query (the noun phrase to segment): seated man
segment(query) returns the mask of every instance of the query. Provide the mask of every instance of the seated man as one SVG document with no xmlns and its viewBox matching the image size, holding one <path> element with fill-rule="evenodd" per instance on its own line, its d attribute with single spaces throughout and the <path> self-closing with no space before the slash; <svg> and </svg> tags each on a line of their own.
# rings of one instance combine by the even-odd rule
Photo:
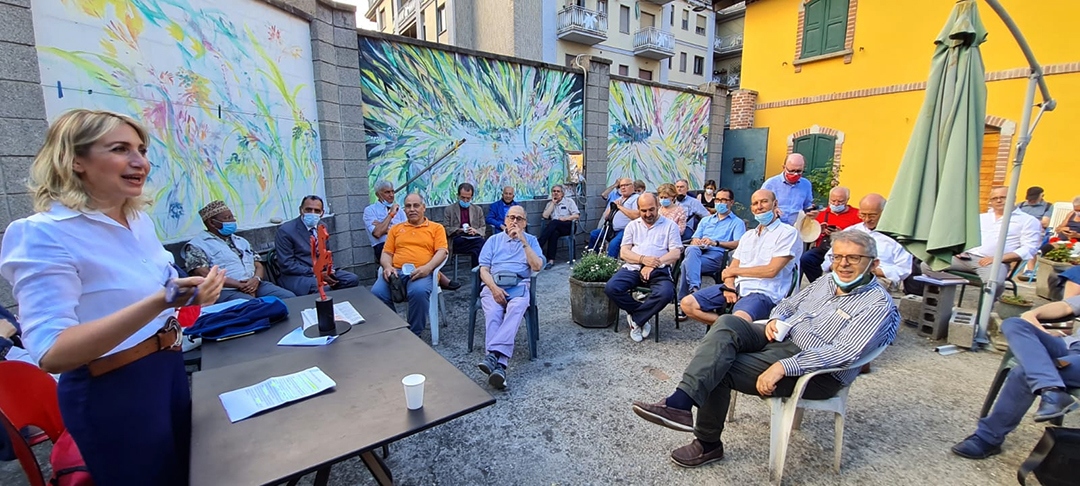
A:
<svg viewBox="0 0 1080 486">
<path fill-rule="evenodd" d="M 387 234 L 391 226 L 404 222 L 406 218 L 404 212 L 400 211 L 400 207 L 395 201 L 395 192 L 392 184 L 388 180 L 377 181 L 373 189 L 378 201 L 366 206 L 364 212 L 364 223 L 369 235 L 375 260 L 379 261 L 382 250 L 387 239 Z"/>
<path fill-rule="evenodd" d="M 491 386 L 501 389 L 506 387 L 506 367 L 513 352 L 516 333 L 530 302 L 529 280 L 533 272 L 541 270 L 544 260 L 540 245 L 535 237 L 525 232 L 527 217 L 522 205 L 509 208 L 504 224 L 505 232 L 494 235 L 485 242 L 480 257 L 480 279 L 485 285 L 480 294 L 485 320 L 485 348 L 488 354 L 477 366 L 489 376 L 488 382 Z"/>
<path fill-rule="evenodd" d="M 381 272 L 377 272 L 377 279 L 371 292 L 390 308 L 395 309 L 388 282 L 391 276 L 396 273 L 406 287 L 408 304 L 407 319 L 411 331 L 418 336 L 426 326 L 429 308 L 429 301 L 433 283 L 432 273 L 446 258 L 448 253 L 447 248 L 446 233 L 443 226 L 429 220 L 425 216 L 426 205 L 418 194 L 409 194 L 405 199 L 404 211 L 407 218 L 406 222 L 395 225 L 390 229 L 380 260 Z"/>
<path fill-rule="evenodd" d="M 263 280 L 266 274 L 260 256 L 253 251 L 249 242 L 244 238 L 234 234 L 237 228 L 236 218 L 223 201 L 215 200 L 198 211 L 207 230 L 188 242 L 181 251 L 181 255 L 185 262 L 186 271 L 191 275 L 204 277 L 208 275 L 211 267 L 215 265 L 226 272 L 225 283 L 217 302 L 224 302 L 236 299 L 249 300 L 256 297 L 272 296 L 284 299 L 295 297 L 294 293 Z"/>
<path fill-rule="evenodd" d="M 1007 187 L 998 186 L 990 190 L 989 203 L 990 210 L 980 216 L 981 244 L 953 257 L 951 265 L 944 270 L 974 273 L 985 283 L 990 280 L 994 256 L 998 243 L 1001 226 L 1000 222 L 1004 214 Z M 1009 264 L 1034 258 L 1042 239 L 1042 227 L 1039 221 L 1018 209 L 1013 209 L 1010 219 L 1001 267 L 998 272 L 995 299 L 999 298 L 1004 289 L 1003 283 L 1009 271 Z"/>
<path fill-rule="evenodd" d="M 490 205 L 486 219 L 486 223 L 491 234 L 496 234 L 505 230 L 504 223 L 506 214 L 510 207 L 519 206 L 518 202 L 514 200 L 515 194 L 515 189 L 511 186 L 505 186 L 502 191 L 502 197 Z"/>
<path fill-rule="evenodd" d="M 863 222 L 848 229 L 869 234 L 875 241 L 877 245 L 879 265 L 875 267 L 874 272 L 882 286 L 891 291 L 899 290 L 901 285 L 911 274 L 913 266 L 913 257 L 904 247 L 887 235 L 876 231 L 876 227 L 886 202 L 885 198 L 878 194 L 872 193 L 866 196 L 860 201 L 858 215 Z M 822 271 L 828 272 L 833 265 L 831 248 L 820 267 Z"/>
<path fill-rule="evenodd" d="M 868 353 L 892 342 L 900 322 L 900 316 L 890 296 L 871 275 L 877 263 L 875 241 L 864 233 L 851 231 L 834 234 L 833 247 L 838 258 L 831 277 L 820 279 L 774 307 L 768 323 L 750 322 L 734 315 L 724 315 L 709 330 L 686 369 L 681 382 L 671 396 L 654 404 L 633 401 L 633 411 L 645 420 L 679 431 L 694 432 L 696 439 L 671 453 L 671 459 L 680 466 L 697 467 L 723 458 L 722 434 L 732 391 L 765 397 L 790 397 L 799 376 L 824 368 L 844 368 Z M 847 370 L 813 377 L 809 382 L 802 397 L 812 400 L 827 399 L 855 380 L 859 370 Z M 691 411 L 693 405 L 698 407 L 696 424 Z"/>
<path fill-rule="evenodd" d="M 471 204 L 474 192 L 473 184 L 466 182 L 458 185 L 458 203 L 446 206 L 444 210 L 444 220 L 451 254 L 466 254 L 471 257 L 470 262 L 471 267 L 477 266 L 479 257 L 486 233 L 486 225 L 483 208 Z"/>
<path fill-rule="evenodd" d="M 679 179 L 675 184 L 677 193 L 676 200 L 685 210 L 687 218 L 687 223 L 686 228 L 681 235 L 683 240 L 690 239 L 700 221 L 706 218 L 711 214 L 705 207 L 698 198 L 689 196 L 689 183 L 687 179 Z"/>
<path fill-rule="evenodd" d="M 548 260 L 544 268 L 550 268 L 555 264 L 553 259 L 558 247 L 558 239 L 565 236 L 572 236 L 573 222 L 580 218 L 580 212 L 573 199 L 564 197 L 565 193 L 563 185 L 556 185 L 551 188 L 551 199 L 547 204 L 542 214 L 543 219 L 548 221 L 539 238 L 539 244 L 545 249 Z M 570 255 L 571 260 L 575 257 Z"/>
<path fill-rule="evenodd" d="M 825 210 L 819 212 L 816 219 L 822 228 L 821 235 L 814 246 L 803 254 L 800 260 L 800 268 L 810 283 L 823 275 L 821 268 L 830 247 L 830 235 L 835 231 L 841 231 L 860 222 L 859 211 L 849 206 L 850 192 L 846 187 L 836 186 L 829 192 L 829 207 Z"/>
<path fill-rule="evenodd" d="M 683 312 L 689 317 L 711 326 L 719 316 L 716 310 L 721 310 L 729 303 L 735 304 L 731 313 L 749 322 L 767 317 L 775 305 L 788 294 L 796 267 L 794 261 L 802 248 L 802 243 L 793 227 L 779 220 L 775 215 L 776 201 L 772 191 L 762 189 L 753 193 L 751 210 L 759 224 L 756 228 L 743 233 L 727 267 L 722 273 L 723 284 L 702 289 L 685 297 L 680 301 Z"/>
<path fill-rule="evenodd" d="M 299 217 L 279 226 L 275 239 L 276 264 L 280 273 L 279 282 L 281 286 L 297 295 L 308 295 L 317 292 L 317 283 L 313 272 L 312 251 L 312 237 L 317 237 L 317 229 L 323 213 L 323 201 L 318 195 L 311 195 L 304 198 L 301 203 Z M 357 276 L 347 271 L 331 268 L 326 278 L 327 290 L 356 287 L 359 283 Z M 317 254 L 324 250 L 316 246 Z"/>
<path fill-rule="evenodd" d="M 675 293 L 671 273 L 671 266 L 676 263 L 683 248 L 677 225 L 673 222 L 659 215 L 656 196 L 645 192 L 638 201 L 641 217 L 632 221 L 626 226 L 619 257 L 626 262 L 605 285 L 605 293 L 621 309 L 627 312 L 631 340 L 639 342 L 651 334 L 651 325 L 649 320 L 670 303 Z M 633 289 L 646 283 L 651 291 L 642 303 L 630 296 Z"/>
<path fill-rule="evenodd" d="M 720 271 L 727 251 L 736 249 L 739 245 L 739 240 L 746 231 L 745 224 L 742 219 L 733 214 L 730 207 L 734 202 L 732 189 L 722 188 L 715 194 L 715 213 L 701 220 L 693 234 L 690 245 L 686 247 L 682 264 L 678 292 L 679 301 L 700 289 L 702 274 L 714 274 Z M 687 318 L 679 306 L 677 310 L 677 319 L 681 321 Z"/>
<path fill-rule="evenodd" d="M 601 218 L 601 227 L 590 232 L 589 249 L 595 249 L 602 245 L 597 241 L 604 230 L 605 222 L 612 217 L 611 227 L 609 231 L 615 233 L 607 236 L 609 240 L 607 254 L 614 258 L 619 256 L 622 244 L 623 232 L 630 221 L 636 219 L 640 216 L 638 209 L 638 199 L 640 195 L 635 193 L 632 180 L 628 178 L 622 178 L 618 179 L 620 197 L 610 204 Z"/>
<path fill-rule="evenodd" d="M 1037 396 L 1041 397 L 1040 404 L 1034 415 L 1034 422 L 1050 421 L 1080 408 L 1076 401 L 1065 389 L 1080 387 L 1080 341 L 1057 330 L 1045 330 L 1039 321 L 1055 320 L 1069 316 L 1080 316 L 1080 296 L 1075 296 L 1063 301 L 1049 303 L 1004 321 L 1001 328 L 1018 363 L 1009 373 L 990 414 L 980 420 L 974 434 L 952 447 L 952 452 L 968 459 L 982 459 L 1001 453 L 1001 446 L 1006 436 L 1017 427 Z"/>
</svg>

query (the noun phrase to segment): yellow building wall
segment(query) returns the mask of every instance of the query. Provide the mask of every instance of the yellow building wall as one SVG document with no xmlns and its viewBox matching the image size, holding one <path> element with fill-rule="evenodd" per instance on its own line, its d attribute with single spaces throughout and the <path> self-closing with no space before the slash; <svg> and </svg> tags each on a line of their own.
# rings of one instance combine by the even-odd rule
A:
<svg viewBox="0 0 1080 486">
<path fill-rule="evenodd" d="M 742 88 L 758 91 L 758 104 L 927 80 L 934 39 L 948 17 L 953 1 L 911 0 L 903 2 L 859 2 L 851 64 L 844 64 L 841 57 L 803 65 L 800 74 L 793 71 L 798 0 L 762 0 L 747 8 Z M 794 132 L 817 125 L 843 132 L 841 184 L 851 188 L 854 199 L 872 191 L 888 195 L 926 92 L 910 92 L 758 110 L 755 115 L 755 127 L 769 127 L 769 136 L 766 177 L 780 172 L 787 148 L 787 138 Z M 1080 72 L 1047 76 L 1047 84 L 1060 107 L 1044 116 L 1029 147 L 1021 175 L 1020 194 L 1030 185 L 1043 186 L 1050 201 L 1070 201 L 1080 190 L 1070 177 L 1063 177 L 1069 141 L 1077 137 L 1074 127 L 1080 127 Z M 1001 1 L 1019 25 L 1042 65 L 1080 62 L 1080 37 L 1070 35 L 1080 14 L 1080 2 L 1032 2 L 1005 0 Z M 981 50 L 988 73 L 1026 66 L 1021 51 L 999 18 L 981 1 L 978 8 L 989 35 Z M 987 114 L 1019 123 L 1027 79 L 988 82 Z"/>
</svg>

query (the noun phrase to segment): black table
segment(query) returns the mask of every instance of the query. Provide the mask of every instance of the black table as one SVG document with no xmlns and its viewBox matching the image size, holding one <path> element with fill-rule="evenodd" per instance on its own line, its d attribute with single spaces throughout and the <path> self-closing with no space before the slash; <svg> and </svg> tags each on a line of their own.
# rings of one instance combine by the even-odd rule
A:
<svg viewBox="0 0 1080 486">
<path fill-rule="evenodd" d="M 280 483 L 317 471 L 316 484 L 324 483 L 329 477 L 329 466 L 359 455 L 380 484 L 391 484 L 391 473 L 373 452 L 377 448 L 487 406 L 496 402 L 489 394 L 407 329 L 397 329 L 330 344 L 198 372 L 193 375 L 192 416 L 193 422 L 190 471 L 192 485 L 247 484 Z M 302 371 L 316 365 L 338 384 L 333 390 L 230 424 L 218 397 L 221 393 L 252 385 L 271 377 Z M 407 410 L 401 379 L 412 372 L 426 375 L 424 406 L 419 410 Z"/>
<path fill-rule="evenodd" d="M 253 360 L 269 356 L 292 352 L 305 348 L 293 346 L 277 346 L 276 343 L 287 334 L 303 324 L 301 313 L 303 309 L 314 308 L 315 300 L 319 297 L 318 293 L 284 300 L 289 312 L 289 317 L 273 325 L 268 329 L 255 334 L 218 342 L 203 342 L 201 368 L 205 370 Z M 408 324 L 363 286 L 327 292 L 327 296 L 333 298 L 335 303 L 348 301 L 364 317 L 365 321 L 356 325 L 348 332 L 339 337 L 338 341 L 357 339 L 370 335 L 397 329 L 407 328 Z"/>
</svg>

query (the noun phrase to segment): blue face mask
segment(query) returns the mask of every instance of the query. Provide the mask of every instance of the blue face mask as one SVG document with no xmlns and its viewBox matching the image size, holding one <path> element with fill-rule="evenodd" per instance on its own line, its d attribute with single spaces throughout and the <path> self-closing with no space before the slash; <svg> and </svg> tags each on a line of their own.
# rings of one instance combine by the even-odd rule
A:
<svg viewBox="0 0 1080 486">
<path fill-rule="evenodd" d="M 830 209 L 834 214 L 838 214 L 842 212 L 846 209 L 847 205 L 830 205 Z"/>
<path fill-rule="evenodd" d="M 459 204 L 461 208 L 469 208 L 471 204 L 471 202 L 467 202 L 462 200 L 459 200 L 458 204 Z"/>
<path fill-rule="evenodd" d="M 237 229 L 237 222 L 223 222 L 222 227 L 219 231 L 222 236 L 229 236 L 233 234 Z"/>
<path fill-rule="evenodd" d="M 845 283 L 841 281 L 838 275 L 834 272 L 831 273 L 833 281 L 842 292 L 849 293 L 856 288 L 866 284 L 873 280 L 873 274 L 869 271 L 871 266 L 868 266 L 866 271 L 858 278 L 851 282 Z"/>
<path fill-rule="evenodd" d="M 771 210 L 761 214 L 754 214 L 755 219 L 759 224 L 768 226 L 773 220 L 775 216 L 774 212 Z"/>
<path fill-rule="evenodd" d="M 394 205 L 394 201 L 388 201 L 390 202 L 385 201 L 381 201 L 385 208 L 386 207 L 388 209 L 392 207 Z"/>
<path fill-rule="evenodd" d="M 320 219 L 320 215 L 313 213 L 305 213 L 302 217 L 303 222 L 307 228 L 314 228 L 318 223 Z"/>
<path fill-rule="evenodd" d="M 726 214 L 729 210 L 728 205 L 725 203 L 716 203 L 715 208 L 714 208 L 717 212 L 719 214 Z"/>
<path fill-rule="evenodd" d="M 667 207 L 671 205 L 673 201 L 669 198 L 662 198 L 661 197 L 660 202 L 662 206 Z"/>
</svg>

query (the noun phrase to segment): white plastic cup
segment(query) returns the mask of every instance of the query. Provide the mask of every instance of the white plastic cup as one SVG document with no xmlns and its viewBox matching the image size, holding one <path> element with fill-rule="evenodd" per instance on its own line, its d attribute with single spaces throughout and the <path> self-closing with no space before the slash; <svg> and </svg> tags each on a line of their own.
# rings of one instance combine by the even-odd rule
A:
<svg viewBox="0 0 1080 486">
<path fill-rule="evenodd" d="M 468 230 L 469 228 L 469 224 L 467 223 L 463 223 L 462 225 L 462 229 L 464 230 Z"/>
<path fill-rule="evenodd" d="M 421 374 L 412 374 L 402 378 L 402 383 L 404 387 L 407 408 L 410 410 L 416 410 L 422 408 L 423 404 L 425 376 Z"/>
<path fill-rule="evenodd" d="M 410 263 L 407 263 L 403 265 L 402 270 L 402 274 L 406 276 L 408 276 L 412 274 L 415 269 L 415 265 Z"/>
</svg>

